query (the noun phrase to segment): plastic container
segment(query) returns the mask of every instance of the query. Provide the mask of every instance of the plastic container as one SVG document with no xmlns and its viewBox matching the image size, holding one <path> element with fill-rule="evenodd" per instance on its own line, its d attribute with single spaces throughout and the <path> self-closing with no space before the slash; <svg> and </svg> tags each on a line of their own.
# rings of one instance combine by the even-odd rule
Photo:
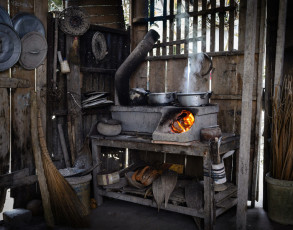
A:
<svg viewBox="0 0 293 230">
<path fill-rule="evenodd" d="M 81 202 L 84 204 L 85 208 L 89 210 L 90 206 L 90 182 L 92 178 L 91 174 L 87 174 L 89 175 L 78 177 L 74 177 L 66 178 L 66 179 L 75 191 Z"/>
<path fill-rule="evenodd" d="M 267 174 L 266 175 L 267 189 L 268 195 L 268 214 L 270 219 L 279 223 L 287 225 L 293 225 L 293 181 L 280 180 L 272 178 L 269 173 Z"/>
</svg>

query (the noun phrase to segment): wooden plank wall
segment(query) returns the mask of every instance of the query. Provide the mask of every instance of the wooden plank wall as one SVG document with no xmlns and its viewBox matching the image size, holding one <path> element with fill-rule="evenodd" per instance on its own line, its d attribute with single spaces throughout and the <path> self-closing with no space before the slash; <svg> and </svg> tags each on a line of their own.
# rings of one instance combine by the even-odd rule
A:
<svg viewBox="0 0 293 230">
<path fill-rule="evenodd" d="M 35 70 L 25 70 L 17 64 L 11 69 L 11 77 L 29 80 L 31 83 L 31 88 L 18 88 L 12 90 L 11 99 L 12 103 L 11 112 L 12 119 L 11 130 L 12 139 L 11 148 L 12 161 L 11 165 L 12 171 L 14 171 L 25 168 L 29 168 L 29 174 L 35 174 L 35 169 L 31 144 L 30 125 L 30 90 L 34 89 L 35 77 Z M 35 14 L 41 20 L 44 25 L 46 25 L 46 14 L 48 6 L 48 2 L 46 1 L 39 2 L 35 0 L 28 0 L 24 1 L 9 1 L 10 16 L 12 17 L 21 12 L 25 12 Z M 14 207 L 24 207 L 29 200 L 36 196 L 36 185 L 23 187 L 12 190 L 12 196 L 15 198 L 14 203 Z M 36 71 L 38 77 L 37 88 L 39 90 L 44 87 L 46 79 L 46 65 L 41 65 Z M 41 103 L 41 108 L 43 120 L 43 123 L 45 123 L 44 117 L 46 112 L 45 105 Z M 44 129 L 47 126 L 44 124 Z"/>
<path fill-rule="evenodd" d="M 214 71 L 212 75 L 212 86 L 213 94 L 211 98 L 211 102 L 219 105 L 218 122 L 223 132 L 234 133 L 239 135 L 241 126 L 241 117 L 242 81 L 243 71 L 244 55 L 239 55 L 237 56 L 233 56 L 225 57 L 223 56 L 213 57 L 213 61 Z M 252 127 L 256 127 L 256 106 L 257 84 L 257 65 L 255 65 L 255 70 L 254 70 L 256 78 L 253 81 L 253 96 L 252 115 L 253 113 L 252 122 Z M 251 133 L 251 139 L 252 141 L 250 153 L 250 175 L 249 179 L 252 180 L 253 159 L 255 152 L 255 128 L 252 128 Z M 227 160 L 227 164 L 231 165 L 231 158 Z M 258 59 L 258 55 L 255 55 L 255 60 L 257 64 Z M 251 185 L 248 191 L 251 191 Z"/>
<path fill-rule="evenodd" d="M 81 95 L 77 95 L 73 91 L 74 96 L 82 97 L 83 93 L 92 91 L 107 92 L 109 93 L 108 99 L 114 100 L 114 73 L 129 54 L 129 32 L 124 30 L 108 28 L 95 25 L 91 25 L 89 30 L 84 35 L 79 38 L 80 44 L 80 63 Z M 47 134 L 48 148 L 50 149 L 50 153 L 54 153 L 53 159 L 57 168 L 61 168 L 65 167 L 62 149 L 60 143 L 57 125 L 62 124 L 65 135 L 65 139 L 67 143 L 67 149 L 70 150 L 68 139 L 67 128 L 68 115 L 67 106 L 67 77 L 58 72 L 57 77 L 57 84 L 60 94 L 60 100 L 56 101 L 52 101 L 48 94 L 48 125 Z M 109 116 L 108 111 L 102 108 L 81 110 L 78 108 L 76 112 L 80 113 L 82 116 L 82 136 L 80 141 L 83 143 L 84 139 L 89 133 L 91 128 L 101 116 Z M 92 36 L 98 31 L 103 34 L 105 38 L 107 46 L 107 54 L 105 58 L 98 62 L 96 61 L 92 51 Z M 54 38 L 53 30 L 54 26 L 54 21 L 51 14 L 49 14 L 48 21 L 48 40 L 49 44 L 48 59 L 48 87 L 52 89 L 52 70 Z M 61 52 L 65 57 L 66 37 L 63 32 L 59 29 L 58 48 Z M 57 118 L 52 119 L 52 115 Z"/>
<path fill-rule="evenodd" d="M 88 32 L 81 37 L 80 42 L 81 70 L 83 75 L 82 86 L 82 93 L 93 91 L 108 92 L 109 94 L 109 99 L 114 101 L 114 80 L 115 72 L 123 62 L 129 54 L 129 32 L 127 31 L 112 29 L 93 25 Z M 107 44 L 107 55 L 102 61 L 96 62 L 93 55 L 91 45 L 91 41 L 93 36 L 97 31 L 101 32 L 104 36 Z M 96 123 L 99 117 L 108 112 L 101 110 L 96 110 L 88 109 L 83 112 L 83 131 L 84 137 L 88 134 L 92 125 Z"/>
<path fill-rule="evenodd" d="M 184 69 L 187 65 L 187 57 L 202 51 L 213 57 L 214 71 L 212 75 L 212 90 L 215 92 L 211 102 L 219 104 L 220 110 L 218 118 L 218 123 L 224 132 L 240 133 L 241 109 L 243 60 L 243 48 L 245 32 L 245 22 L 246 6 L 245 1 L 241 1 L 240 6 L 240 12 L 236 11 L 237 5 L 235 1 L 231 1 L 227 4 L 225 0 L 215 1 L 193 1 L 192 3 L 184 0 L 165 0 L 162 4 L 163 10 L 159 13 L 155 12 L 158 2 L 153 0 L 149 0 L 149 13 L 148 18 L 144 18 L 150 25 L 156 23 L 161 26 L 161 37 L 150 53 L 146 60 L 136 71 L 133 75 L 131 81 L 131 87 L 140 87 L 148 89 L 152 92 L 180 91 L 180 83 L 183 81 Z M 259 120 L 256 116 L 257 78 L 257 74 L 254 80 L 253 97 L 253 118 L 252 123 L 254 128 Z M 137 31 L 135 27 L 136 22 L 141 22 L 143 18 L 139 18 L 134 14 L 132 19 L 133 27 L 133 34 Z M 251 157 L 250 168 L 253 169 L 253 161 L 255 153 L 254 146 L 252 143 L 251 150 Z M 232 162 L 232 158 L 226 160 L 227 170 L 231 172 Z M 251 131 L 253 143 L 258 133 L 253 127 Z M 238 51 L 234 40 L 234 36 L 239 33 Z M 239 15 L 239 30 L 235 29 L 235 19 Z M 236 175 L 234 170 L 234 175 L 229 175 L 230 181 L 233 177 L 235 182 Z M 258 49 L 259 34 L 257 34 L 256 46 Z M 250 181 L 252 178 L 252 170 L 250 170 Z M 258 55 L 255 55 L 255 61 L 258 61 Z M 234 157 L 234 167 L 236 163 L 236 159 Z M 224 37 L 228 36 L 226 43 Z M 187 159 L 190 162 L 194 159 Z M 257 73 L 257 67 L 254 72 Z"/>
<path fill-rule="evenodd" d="M 90 19 L 90 23 L 94 25 L 98 25 L 111 28 L 120 29 L 125 29 L 125 26 L 123 12 L 122 1 L 120 0 L 71 0 L 73 1 L 69 1 L 69 6 L 73 5 L 78 6 L 85 10 L 88 14 Z"/>
</svg>

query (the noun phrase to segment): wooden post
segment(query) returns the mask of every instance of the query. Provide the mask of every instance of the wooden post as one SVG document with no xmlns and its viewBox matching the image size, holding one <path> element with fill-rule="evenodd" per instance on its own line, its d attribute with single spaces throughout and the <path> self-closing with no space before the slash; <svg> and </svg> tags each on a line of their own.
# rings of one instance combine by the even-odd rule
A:
<svg viewBox="0 0 293 230">
<path fill-rule="evenodd" d="M 286 25 L 287 4 L 287 0 L 280 0 L 279 2 L 279 6 L 278 27 L 277 35 L 276 56 L 275 68 L 274 89 L 274 97 L 276 94 L 280 95 L 280 90 L 279 86 L 282 85 L 283 66 L 284 58 L 285 37 Z"/>
<path fill-rule="evenodd" d="M 252 96 L 254 73 L 255 51 L 256 28 L 257 10 L 257 1 L 253 0 L 248 0 L 247 3 L 246 26 L 245 41 L 244 66 L 243 82 L 242 101 L 242 107 L 240 139 L 239 171 L 238 178 L 238 195 L 237 218 L 237 229 L 246 229 L 246 215 L 248 192 L 249 166 L 251 133 L 252 103 Z"/>
<path fill-rule="evenodd" d="M 207 230 L 212 230 L 214 225 L 214 182 L 211 176 L 212 174 L 212 168 L 211 149 L 210 152 L 206 152 L 204 153 L 203 162 L 203 166 L 207 173 L 204 177 L 204 229 Z"/>
<path fill-rule="evenodd" d="M 31 134 L 33 151 L 35 163 L 35 165 L 37 172 L 38 180 L 40 188 L 42 198 L 42 202 L 44 211 L 44 215 L 48 226 L 53 227 L 54 225 L 54 218 L 52 212 L 50 201 L 50 196 L 48 190 L 47 183 L 44 171 L 42 159 L 41 155 L 41 151 L 39 142 L 37 126 L 37 99 L 36 94 L 32 90 L 31 95 Z"/>
<path fill-rule="evenodd" d="M 0 88 L 0 144 L 0 175 L 5 174 L 9 172 L 10 156 L 9 143 L 10 145 L 9 137 L 10 139 L 10 124 L 9 126 L 10 118 L 10 111 L 9 100 L 10 96 L 8 90 L 5 88 Z M 0 192 L 0 212 L 2 212 L 6 198 L 6 189 L 1 187 Z M 4 1 L 0 1 L 0 6 L 7 10 L 8 6 L 8 2 L 9 1 L 5 0 Z M 5 70 L 7 71 L 0 72 L 0 77 L 7 78 L 9 77 L 9 70 Z"/>
<path fill-rule="evenodd" d="M 266 8 L 266 0 L 262 0 L 261 3 L 261 15 L 259 39 L 259 52 L 258 65 L 258 69 L 257 98 L 257 109 L 256 116 L 255 139 L 255 151 L 253 163 L 253 169 L 252 174 L 253 172 L 252 181 L 251 203 L 251 207 L 255 207 L 255 200 L 257 199 L 258 183 L 259 166 L 260 152 L 260 137 L 262 126 L 261 128 L 260 121 L 261 123 L 262 103 L 263 81 L 263 72 L 264 62 L 265 40 L 265 30 Z"/>
<path fill-rule="evenodd" d="M 33 155 L 30 127 L 30 91 L 35 87 L 35 70 L 27 70 L 18 65 L 14 65 L 11 69 L 11 77 L 15 78 L 19 78 L 30 81 L 32 83 L 30 88 L 18 88 L 11 91 L 11 170 L 14 171 L 25 168 L 29 168 L 31 174 L 35 173 L 35 167 Z M 20 188 L 11 189 L 11 196 L 14 197 L 14 201 L 13 208 L 24 208 L 28 201 L 32 200 L 35 196 L 35 185 L 31 185 Z M 35 14 L 34 0 L 27 1 L 26 4 L 19 4 L 19 1 L 10 0 L 9 3 L 10 17 L 13 17 L 20 12 Z M 37 4 L 44 5 L 46 1 Z"/>
<path fill-rule="evenodd" d="M 81 103 L 81 91 L 80 66 L 77 64 L 71 62 L 70 60 L 69 53 L 70 49 L 73 45 L 74 37 L 67 35 L 66 37 L 67 59 L 70 63 L 69 62 L 71 72 L 67 75 L 67 96 L 68 110 L 68 114 L 72 115 L 73 119 L 72 124 L 72 131 L 74 146 L 76 151 L 80 150 L 82 146 L 83 142 L 82 124 Z M 76 51 L 77 55 L 79 55 L 79 50 Z"/>
<path fill-rule="evenodd" d="M 46 113 L 47 115 L 45 100 L 46 102 L 46 95 L 41 95 L 41 90 L 44 90 L 46 86 L 47 82 L 47 57 L 42 64 L 36 70 L 35 74 L 37 93 L 37 101 L 41 112 L 43 128 L 44 129 L 44 133 L 46 136 L 46 126 L 47 128 L 46 122 L 47 124 Z M 35 16 L 39 18 L 43 25 L 45 29 L 46 32 L 47 30 L 47 24 L 48 4 L 48 0 L 41 1 L 35 0 L 34 1 L 34 12 Z"/>
<path fill-rule="evenodd" d="M 93 178 L 94 196 L 98 206 L 102 205 L 103 201 L 103 199 L 102 195 L 99 194 L 99 191 L 97 181 L 97 175 L 100 171 L 101 167 L 100 165 L 94 169 L 93 172 Z M 92 139 L 92 155 L 93 165 L 95 165 L 101 162 L 101 146 L 98 146 L 97 144 L 97 140 Z"/>
</svg>

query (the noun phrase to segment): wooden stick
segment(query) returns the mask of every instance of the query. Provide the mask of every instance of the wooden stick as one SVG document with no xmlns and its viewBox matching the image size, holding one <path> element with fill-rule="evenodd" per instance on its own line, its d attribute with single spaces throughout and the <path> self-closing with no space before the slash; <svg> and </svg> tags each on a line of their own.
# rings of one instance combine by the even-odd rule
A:
<svg viewBox="0 0 293 230">
<path fill-rule="evenodd" d="M 74 147 L 73 137 L 72 130 L 71 115 L 69 115 L 67 116 L 67 120 L 68 136 L 70 148 L 71 157 L 72 165 L 74 165 L 76 154 L 76 149 Z"/>
<path fill-rule="evenodd" d="M 35 161 L 35 165 L 37 170 L 37 174 L 40 188 L 42 198 L 42 202 L 44 210 L 44 215 L 48 226 L 53 227 L 54 225 L 54 218 L 52 212 L 50 201 L 50 195 L 48 191 L 47 183 L 46 178 L 44 172 L 43 164 L 41 155 L 41 151 L 39 142 L 37 126 L 37 108 L 36 93 L 32 91 L 31 92 L 31 130 L 32 144 L 34 157 Z"/>
<path fill-rule="evenodd" d="M 69 157 L 66 145 L 64 134 L 62 126 L 62 124 L 58 124 L 58 129 L 59 135 L 61 146 L 63 152 L 65 163 L 65 164 L 67 168 L 71 166 L 70 163 Z"/>
<path fill-rule="evenodd" d="M 58 39 L 58 18 L 56 13 L 55 15 L 55 32 L 54 36 L 55 34 L 54 41 L 54 49 L 53 66 L 53 89 L 56 89 L 56 80 L 57 58 Z"/>
</svg>

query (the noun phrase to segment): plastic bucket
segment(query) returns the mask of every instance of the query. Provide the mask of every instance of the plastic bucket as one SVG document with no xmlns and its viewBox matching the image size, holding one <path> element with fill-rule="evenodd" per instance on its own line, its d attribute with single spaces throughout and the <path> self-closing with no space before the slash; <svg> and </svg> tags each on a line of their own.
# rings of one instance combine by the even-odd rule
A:
<svg viewBox="0 0 293 230">
<path fill-rule="evenodd" d="M 267 189 L 268 195 L 268 214 L 270 219 L 279 223 L 289 225 L 293 225 L 293 181 L 280 180 L 272 178 L 269 173 L 267 174 L 266 175 Z"/>
<path fill-rule="evenodd" d="M 87 174 L 89 175 L 79 177 L 75 177 L 67 178 L 66 179 L 75 191 L 81 202 L 84 204 L 85 208 L 89 210 L 90 204 L 90 182 L 92 178 L 91 174 Z"/>
</svg>

